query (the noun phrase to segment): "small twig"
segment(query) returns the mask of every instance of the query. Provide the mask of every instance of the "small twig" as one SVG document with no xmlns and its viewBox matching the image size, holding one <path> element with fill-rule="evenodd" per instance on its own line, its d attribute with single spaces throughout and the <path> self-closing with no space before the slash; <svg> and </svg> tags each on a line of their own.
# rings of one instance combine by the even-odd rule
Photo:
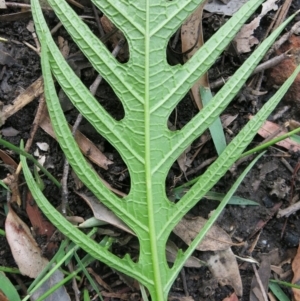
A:
<svg viewBox="0 0 300 301">
<path fill-rule="evenodd" d="M 37 111 L 34 119 L 32 128 L 30 134 L 30 136 L 26 143 L 25 147 L 25 151 L 27 151 L 28 152 L 32 144 L 33 140 L 34 137 L 37 130 L 38 129 L 42 114 L 44 110 L 45 106 L 45 98 L 43 93 L 39 99 L 39 103 Z"/>
<path fill-rule="evenodd" d="M 277 214 L 277 218 L 280 218 L 285 216 L 288 217 L 292 214 L 298 211 L 299 209 L 300 211 L 300 201 L 298 201 L 298 202 L 286 208 L 281 210 L 281 209 L 279 210 Z"/>
<path fill-rule="evenodd" d="M 72 280 L 72 287 L 74 292 L 75 298 L 76 301 L 80 301 L 80 298 L 79 298 L 81 294 L 80 289 L 79 291 L 78 286 L 76 281 L 76 277 L 73 277 Z M 72 274 L 74 271 L 73 265 L 71 261 L 68 264 L 68 268 L 70 273 Z"/>
<path fill-rule="evenodd" d="M 26 8 L 30 9 L 31 7 L 31 5 L 30 4 L 26 4 L 14 2 L 5 2 L 5 4 L 7 7 L 20 8 Z M 41 7 L 43 11 L 44 10 L 52 10 L 52 8 L 48 7 Z"/>
<path fill-rule="evenodd" d="M 198 166 L 196 167 L 191 170 L 189 170 L 186 174 L 186 176 L 188 176 L 195 173 L 199 171 L 205 167 L 209 165 L 214 161 L 218 158 L 217 157 L 213 157 L 211 158 L 210 158 L 204 161 Z"/>
<path fill-rule="evenodd" d="M 66 1 L 81 9 L 84 9 L 84 6 L 76 1 L 74 0 L 68 0 Z"/>
<path fill-rule="evenodd" d="M 286 159 L 282 157 L 281 160 L 281 161 L 289 171 L 293 174 L 294 170 L 290 164 L 288 163 Z"/>
<path fill-rule="evenodd" d="M 188 289 L 186 281 L 185 271 L 184 267 L 183 267 L 180 272 L 181 274 L 182 281 L 183 285 L 183 289 L 186 297 L 190 296 L 189 295 Z"/>
<path fill-rule="evenodd" d="M 287 51 L 284 53 L 279 55 L 272 58 L 271 59 L 264 62 L 256 67 L 251 75 L 254 75 L 258 73 L 273 67 L 277 65 L 284 60 L 290 57 L 290 56 Z M 231 77 L 227 77 L 229 78 L 222 78 L 215 81 L 210 84 L 211 89 L 215 89 L 220 87 L 224 85 Z"/>
<path fill-rule="evenodd" d="M 90 87 L 89 89 L 92 95 L 95 95 L 98 88 L 102 80 L 102 76 L 98 74 L 98 75 L 93 83 Z M 124 45 L 125 41 L 122 39 L 121 39 L 116 46 L 112 52 L 112 54 L 115 58 L 116 57 L 121 49 Z"/>
<path fill-rule="evenodd" d="M 99 17 L 96 6 L 92 3 L 92 7 L 94 14 L 97 26 L 99 31 L 100 37 L 101 38 L 105 35 L 102 25 L 99 19 Z"/>
<path fill-rule="evenodd" d="M 299 29 L 300 25 L 300 21 L 296 22 L 290 31 L 283 35 L 279 40 L 275 42 L 271 48 L 267 53 L 265 56 L 266 59 L 268 59 L 281 45 L 289 39 L 292 35 L 293 34 Z"/>
<path fill-rule="evenodd" d="M 292 2 L 292 0 L 287 0 L 283 2 L 283 4 L 278 11 L 279 13 L 274 26 L 273 27 L 272 31 L 275 31 L 279 26 L 285 19 L 289 9 Z"/>
</svg>

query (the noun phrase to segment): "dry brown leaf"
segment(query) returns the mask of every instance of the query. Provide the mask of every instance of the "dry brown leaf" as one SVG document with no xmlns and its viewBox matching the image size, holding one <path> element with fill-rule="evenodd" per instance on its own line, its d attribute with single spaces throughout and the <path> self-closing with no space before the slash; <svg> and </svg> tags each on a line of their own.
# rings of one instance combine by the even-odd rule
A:
<svg viewBox="0 0 300 301">
<path fill-rule="evenodd" d="M 292 264 L 292 268 L 294 275 L 292 281 L 293 284 L 298 284 L 299 286 L 300 278 L 300 243 L 299 245 L 296 256 L 295 257 L 293 260 Z M 294 296 L 294 300 L 296 301 L 300 301 L 300 289 L 292 288 L 292 289 Z"/>
<path fill-rule="evenodd" d="M 246 53 L 251 51 L 251 47 L 259 43 L 259 41 L 253 34 L 255 30 L 259 27 L 262 17 L 266 15 L 269 11 L 278 9 L 278 6 L 274 3 L 278 0 L 269 0 L 262 4 L 263 7 L 261 12 L 260 15 L 253 20 L 248 24 L 245 24 L 236 36 L 234 40 L 236 44 L 236 48 L 239 54 L 240 53 Z"/>
<path fill-rule="evenodd" d="M 216 225 L 213 225 L 209 230 L 207 234 L 201 242 L 196 249 L 200 251 L 214 251 L 225 250 L 231 247 L 232 242 L 230 236 L 222 229 Z M 177 224 L 173 230 L 174 233 L 178 236 L 188 245 L 189 245 L 204 226 L 206 223 L 208 221 L 200 216 L 192 219 L 188 219 L 184 218 Z"/>
<path fill-rule="evenodd" d="M 169 240 L 167 242 L 166 249 L 166 253 L 167 261 L 172 263 L 175 262 L 176 256 L 177 258 L 178 250 L 179 250 L 175 243 Z M 186 267 L 195 268 L 199 268 L 202 266 L 199 259 L 195 258 L 197 257 L 190 256 L 185 262 L 184 266 Z"/>
<path fill-rule="evenodd" d="M 232 248 L 227 248 L 229 249 L 216 252 L 212 255 L 209 255 L 207 262 L 209 269 L 214 277 L 217 279 L 220 285 L 229 285 L 233 287 L 235 292 L 238 296 L 242 296 L 243 292 L 243 288 L 242 283 L 236 258 L 231 249 Z"/>
<path fill-rule="evenodd" d="M 107 208 L 101 203 L 93 196 L 89 196 L 83 193 L 76 192 L 78 195 L 82 197 L 89 206 L 93 212 L 95 217 L 99 220 L 104 221 L 110 224 L 131 234 L 135 235 L 133 231 L 129 228 L 128 228 L 126 224 L 122 221 L 111 211 Z"/>
<path fill-rule="evenodd" d="M 10 166 L 14 169 L 17 169 L 18 165 L 6 152 L 0 149 L 0 157 L 4 163 Z"/>
<path fill-rule="evenodd" d="M 277 137 L 281 136 L 287 133 L 286 131 L 280 130 L 280 126 L 272 122 L 268 121 L 266 121 L 260 129 L 259 128 L 258 134 L 264 138 L 266 138 L 274 134 L 272 133 L 277 133 L 273 138 L 273 139 Z M 292 151 L 296 152 L 300 150 L 300 145 L 289 138 L 285 138 L 287 139 L 281 141 L 275 144 L 291 151 Z M 250 120 L 254 116 L 249 116 Z"/>
<path fill-rule="evenodd" d="M 262 257 L 261 263 L 258 272 L 259 277 L 264 290 L 266 295 L 268 292 L 268 287 L 271 270 L 269 254 L 264 254 Z M 264 301 L 265 299 L 261 290 L 261 288 L 258 281 L 256 277 L 256 275 L 254 275 L 252 279 L 251 286 L 250 297 L 250 301 Z"/>
<path fill-rule="evenodd" d="M 8 118 L 20 110 L 26 105 L 32 101 L 35 98 L 42 94 L 44 90 L 43 89 L 43 81 L 42 77 L 40 77 L 33 83 L 21 94 L 13 100 L 13 103 L 8 105 L 4 106 L 2 110 L 0 110 L 0 126 L 4 124 L 7 118 Z"/>
<path fill-rule="evenodd" d="M 42 256 L 41 250 L 38 246 L 31 233 L 28 227 L 17 215 L 11 207 L 9 203 L 9 211 L 6 219 L 5 226 L 6 236 L 13 256 L 22 274 L 32 278 L 36 278 L 39 274 L 45 267 L 48 263 L 48 260 Z"/>
<path fill-rule="evenodd" d="M 47 254 L 51 256 L 54 254 L 58 246 L 58 242 L 53 241 L 49 242 L 56 229 L 49 221 L 45 219 L 37 205 L 33 199 L 33 198 L 30 192 L 28 190 L 26 200 L 26 212 L 30 220 L 32 226 L 34 230 L 35 235 L 40 236 L 42 236 L 46 238 L 47 245 L 44 251 L 46 255 Z"/>
<path fill-rule="evenodd" d="M 113 162 L 106 157 L 90 140 L 79 131 L 76 131 L 75 138 L 76 141 L 82 153 L 90 160 L 96 164 L 100 167 L 106 170 L 107 170 L 109 165 L 113 163 Z M 43 117 L 41 118 L 40 127 L 47 133 L 54 138 L 55 138 L 55 134 L 52 127 L 49 117 L 45 113 Z M 69 125 L 70 129 L 73 127 Z"/>
<path fill-rule="evenodd" d="M 182 52 L 184 53 L 189 50 L 193 49 L 185 55 L 184 60 L 185 61 L 189 60 L 197 51 L 204 43 L 203 39 L 202 26 L 202 20 L 203 8 L 206 2 L 205 0 L 182 25 L 181 30 L 181 34 Z M 207 73 L 200 77 L 198 81 L 192 86 L 191 91 L 192 96 L 199 110 L 201 110 L 203 106 L 200 96 L 200 86 L 205 87 L 209 87 Z"/>
</svg>

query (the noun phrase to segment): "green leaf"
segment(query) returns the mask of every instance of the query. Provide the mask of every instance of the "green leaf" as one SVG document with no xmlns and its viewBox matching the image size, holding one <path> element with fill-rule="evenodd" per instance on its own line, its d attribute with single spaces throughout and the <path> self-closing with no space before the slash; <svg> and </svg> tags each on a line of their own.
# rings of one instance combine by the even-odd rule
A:
<svg viewBox="0 0 300 301">
<path fill-rule="evenodd" d="M 218 155 L 220 155 L 226 147 L 226 141 L 225 136 L 223 131 L 223 127 L 219 116 L 218 116 L 215 121 L 211 124 L 209 128 L 215 147 L 217 151 Z M 212 98 L 213 97 L 211 92 L 209 88 L 204 87 L 200 87 L 200 93 L 203 105 L 206 106 Z"/>
<path fill-rule="evenodd" d="M 273 293 L 278 299 L 280 301 L 290 301 L 290 300 L 287 295 L 286 295 L 278 284 L 273 282 L 269 282 L 269 287 L 270 289 Z"/>
<path fill-rule="evenodd" d="M 21 300 L 19 295 L 13 284 L 10 281 L 5 275 L 3 272 L 0 272 L 0 279 L 1 287 L 0 289 L 8 299 L 9 300 L 19 301 Z"/>
<path fill-rule="evenodd" d="M 58 229 L 92 256 L 112 267 L 136 279 L 149 290 L 152 300 L 167 300 L 168 292 L 185 261 L 193 251 L 197 242 L 204 236 L 213 220 L 198 235 L 186 252 L 179 251 L 173 267 L 169 268 L 165 254 L 166 242 L 173 228 L 180 220 L 219 180 L 239 157 L 255 135 L 260 126 L 278 103 L 298 73 L 298 69 L 249 123 L 225 149 L 219 157 L 176 204 L 169 201 L 166 195 L 165 182 L 170 167 L 183 151 L 213 123 L 238 92 L 268 49 L 293 16 L 286 21 L 261 44 L 216 95 L 211 100 L 208 105 L 180 130 L 172 132 L 167 128 L 167 120 L 172 111 L 198 78 L 207 71 L 244 23 L 263 1 L 259 0 L 249 0 L 185 65 L 169 66 L 166 60 L 166 48 L 168 40 L 180 25 L 203 1 L 199 0 L 174 1 L 142 0 L 131 1 L 93 0 L 94 4 L 119 28 L 123 31 L 127 39 L 130 51 L 130 60 L 125 64 L 120 64 L 70 7 L 63 0 L 47 0 L 66 29 L 93 66 L 110 85 L 122 103 L 126 116 L 120 121 L 116 120 L 101 106 L 67 64 L 53 40 L 42 13 L 38 0 L 32 0 L 32 11 L 37 31 L 42 47 L 42 68 L 45 86 L 45 94 L 50 117 L 58 141 L 71 166 L 81 180 L 93 193 L 100 200 L 131 228 L 137 235 L 140 245 L 140 252 L 138 262 L 133 262 L 130 256 L 118 257 L 74 227 L 57 212 L 43 195 L 33 178 L 24 157 L 21 157 L 25 178 L 34 198 L 43 212 Z M 99 179 L 97 174 L 91 169 L 81 153 L 69 129 L 57 96 L 52 74 L 79 112 L 93 125 L 95 129 L 117 149 L 127 166 L 131 180 L 130 192 L 127 197 L 120 199 L 107 188 Z M 220 212 L 225 203 L 222 202 L 216 211 Z"/>
</svg>

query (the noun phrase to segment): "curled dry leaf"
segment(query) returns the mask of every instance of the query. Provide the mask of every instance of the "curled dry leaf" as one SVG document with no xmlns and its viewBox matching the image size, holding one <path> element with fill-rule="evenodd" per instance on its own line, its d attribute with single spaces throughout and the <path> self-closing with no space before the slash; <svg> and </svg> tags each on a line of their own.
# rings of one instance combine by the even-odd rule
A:
<svg viewBox="0 0 300 301">
<path fill-rule="evenodd" d="M 21 273 L 28 276 L 32 278 L 36 278 L 39 274 L 45 267 L 48 263 L 48 260 L 42 256 L 41 250 L 38 246 L 31 233 L 28 227 L 17 215 L 9 204 L 9 211 L 6 219 L 5 226 L 6 236 L 13 256 L 18 266 Z"/>
<path fill-rule="evenodd" d="M 240 53 L 246 53 L 251 51 L 251 47 L 259 43 L 259 40 L 253 35 L 255 30 L 259 27 L 262 17 L 266 15 L 269 11 L 278 9 L 278 6 L 274 3 L 278 0 L 268 0 L 262 5 L 263 7 L 261 12 L 259 16 L 252 20 L 249 24 L 245 24 L 240 31 L 236 36 L 234 40 L 236 44 L 236 48 L 239 54 Z"/>
<path fill-rule="evenodd" d="M 213 225 L 208 232 L 202 241 L 197 247 L 196 249 L 200 251 L 214 251 L 225 250 L 231 247 L 232 242 L 230 236 L 221 228 L 216 225 Z M 204 226 L 206 223 L 208 221 L 200 216 L 192 219 L 183 218 L 176 226 L 173 231 L 176 235 L 180 237 L 188 246 Z"/>
</svg>

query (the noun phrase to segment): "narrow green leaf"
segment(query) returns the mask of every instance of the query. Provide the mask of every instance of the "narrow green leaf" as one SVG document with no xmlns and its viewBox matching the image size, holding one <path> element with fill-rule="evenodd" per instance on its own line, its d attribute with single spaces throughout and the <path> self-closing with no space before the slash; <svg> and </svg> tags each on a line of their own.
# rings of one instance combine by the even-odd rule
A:
<svg viewBox="0 0 300 301">
<path fill-rule="evenodd" d="M 13 284 L 10 281 L 5 275 L 3 272 L 0 272 L 0 276 L 1 290 L 8 299 L 9 300 L 19 301 L 21 300 L 19 295 Z"/>
<path fill-rule="evenodd" d="M 273 293 L 278 299 L 280 301 L 290 301 L 290 299 L 288 297 L 283 291 L 277 283 L 269 282 L 269 287 L 270 289 Z"/>
<path fill-rule="evenodd" d="M 219 115 L 214 122 L 209 126 L 210 133 L 215 146 L 216 150 L 219 156 L 222 152 L 223 152 L 226 147 L 226 141 L 225 136 L 223 131 L 223 127 Z M 203 105 L 205 107 L 213 97 L 211 92 L 210 89 L 204 87 L 200 87 L 200 89 L 199 93 L 200 93 Z"/>
</svg>

